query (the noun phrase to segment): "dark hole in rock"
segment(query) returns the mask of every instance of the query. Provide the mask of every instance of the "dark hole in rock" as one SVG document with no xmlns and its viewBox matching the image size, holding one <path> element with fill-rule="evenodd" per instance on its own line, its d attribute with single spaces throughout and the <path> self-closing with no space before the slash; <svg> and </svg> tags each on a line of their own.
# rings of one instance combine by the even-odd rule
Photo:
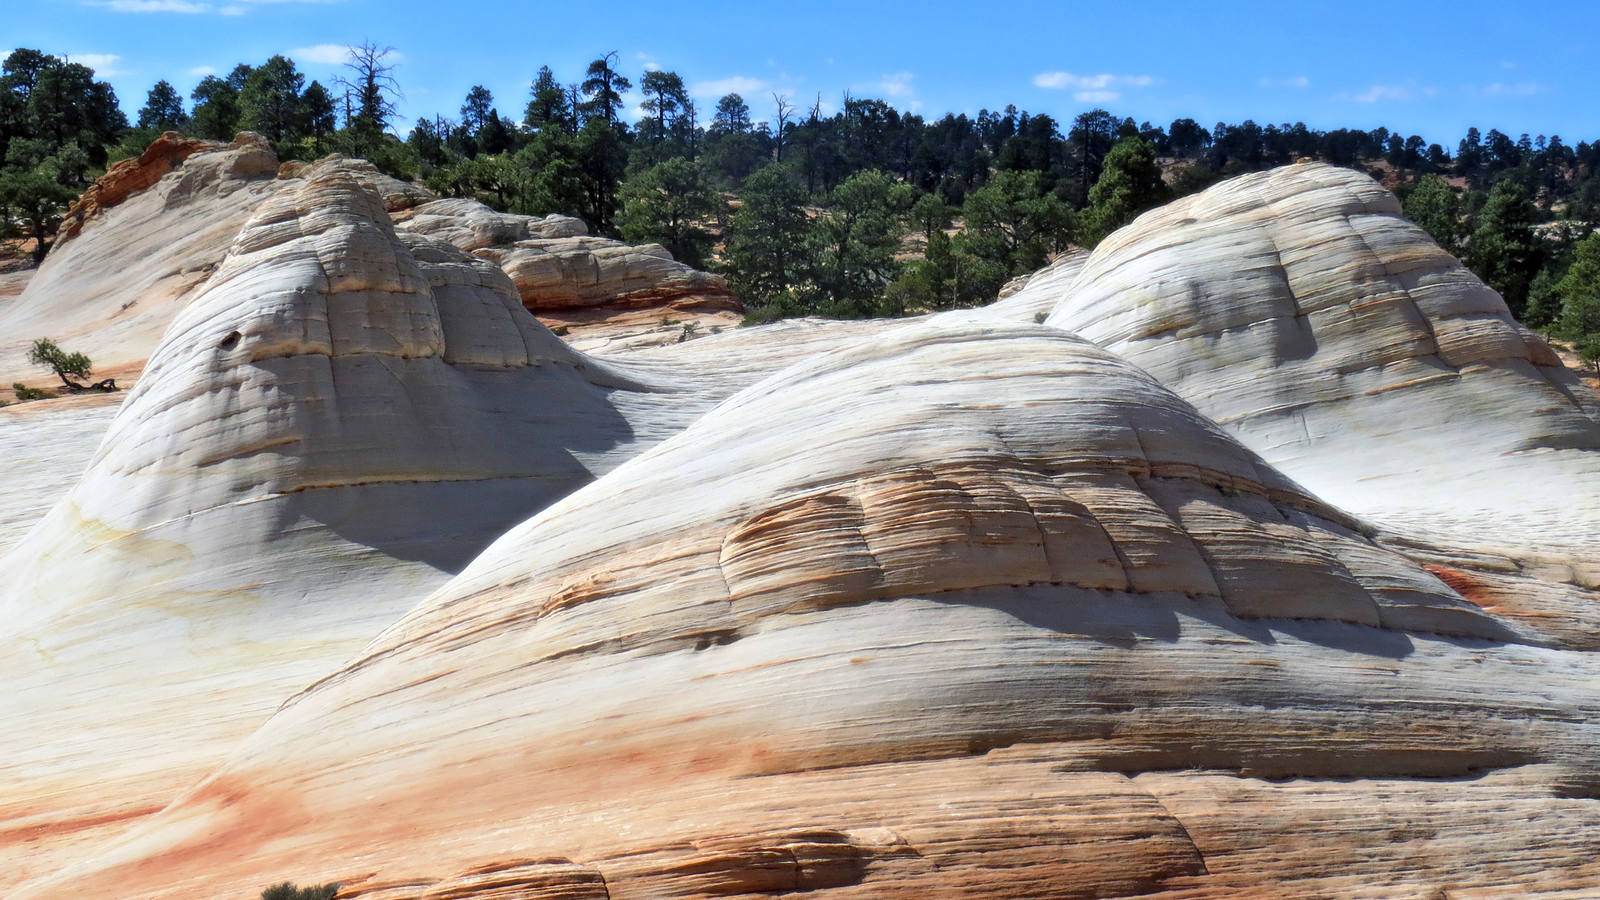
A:
<svg viewBox="0 0 1600 900">
<path fill-rule="evenodd" d="M 242 335 L 237 331 L 230 332 L 220 343 L 219 347 L 224 350 L 230 350 L 237 346 L 241 339 Z"/>
</svg>

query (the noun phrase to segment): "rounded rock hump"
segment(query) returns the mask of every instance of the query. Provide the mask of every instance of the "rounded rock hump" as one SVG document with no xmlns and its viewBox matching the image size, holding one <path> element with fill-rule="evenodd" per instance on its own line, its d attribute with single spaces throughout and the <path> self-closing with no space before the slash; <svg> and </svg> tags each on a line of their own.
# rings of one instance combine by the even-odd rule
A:
<svg viewBox="0 0 1600 900">
<path fill-rule="evenodd" d="M 0 599 L 0 759 L 23 761 L 0 784 L 0 861 L 22 860 L 0 884 L 46 870 L 58 854 L 152 812 L 217 761 L 287 695 L 349 656 L 508 528 L 664 437 L 714 401 L 647 386 L 571 350 L 526 312 L 505 272 L 446 244 L 393 230 L 382 199 L 347 165 L 336 160 L 283 183 L 238 231 L 224 260 L 171 324 L 77 484 L 4 558 Z M 19 843 L 4 837 L 36 828 L 40 837 Z"/>
<path fill-rule="evenodd" d="M 267 200 L 238 234 L 227 257 L 203 290 L 175 320 L 102 447 L 96 462 L 125 476 L 147 471 L 182 471 L 216 487 L 153 492 L 151 503 L 184 502 L 186 511 L 169 510 L 161 516 L 185 515 L 217 503 L 338 485 L 415 481 L 455 481 L 527 474 L 515 451 L 487 441 L 461 454 L 457 432 L 492 426 L 463 413 L 472 409 L 471 385 L 495 374 L 555 365 L 592 389 L 579 367 L 605 377 L 522 310 L 510 281 L 497 267 L 435 242 L 395 233 L 381 200 L 339 165 L 312 169 L 298 187 Z"/>
<path fill-rule="evenodd" d="M 954 889 L 980 896 L 1108 896 L 1183 882 L 1204 891 L 1207 864 L 1180 820 L 1124 772 L 1209 766 L 1277 776 L 1400 777 L 1594 756 L 1580 725 L 1592 705 L 1582 672 L 1553 672 L 1543 686 L 1550 709 L 1530 710 L 1506 685 L 1540 653 L 1408 561 L 1371 543 L 1136 367 L 1057 329 L 932 319 L 797 364 L 732 397 L 686 430 L 506 533 L 460 575 L 370 644 L 362 657 L 296 696 L 216 773 L 105 856 L 33 892 L 184 889 L 234 894 L 308 866 L 353 892 L 421 884 L 411 896 L 478 896 L 490 871 L 537 896 L 697 896 L 840 889 L 840 896 L 922 896 Z M 1364 865 L 1359 835 L 1323 845 L 1321 866 Z M 1408 870 L 1423 879 L 1471 865 L 1460 855 Z"/>
<path fill-rule="evenodd" d="M 1040 284 L 1058 300 L 1047 323 L 1076 332 L 1140 366 L 1322 499 L 1414 537 L 1457 548 L 1469 546 L 1578 563 L 1580 581 L 1600 584 L 1600 572 L 1587 563 L 1599 553 L 1600 513 L 1591 499 L 1600 494 L 1600 406 L 1539 337 L 1515 322 L 1502 299 L 1401 214 L 1396 199 L 1364 174 L 1324 164 L 1306 163 L 1237 178 L 1146 213 L 1099 244 L 1069 288 Z"/>
<path fill-rule="evenodd" d="M 508 245 L 523 240 L 546 239 L 587 236 L 587 226 L 577 218 L 555 214 L 540 217 L 498 212 L 476 200 L 457 198 L 447 198 L 432 201 L 418 206 L 399 217 L 407 230 L 441 240 L 469 252 L 499 245 Z"/>
</svg>

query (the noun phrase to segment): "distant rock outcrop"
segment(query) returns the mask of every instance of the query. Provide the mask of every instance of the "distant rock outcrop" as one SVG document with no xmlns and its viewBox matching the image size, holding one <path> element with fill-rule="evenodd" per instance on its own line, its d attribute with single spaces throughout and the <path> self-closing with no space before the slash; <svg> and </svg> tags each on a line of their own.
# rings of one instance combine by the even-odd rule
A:
<svg viewBox="0 0 1600 900">
<path fill-rule="evenodd" d="M 554 214 L 538 217 L 498 212 L 475 200 L 455 198 L 438 200 L 418 206 L 396 220 L 407 230 L 442 240 L 468 252 L 473 252 L 489 247 L 510 245 L 523 240 L 587 236 L 587 228 L 580 219 Z"/>
<path fill-rule="evenodd" d="M 67 210 L 60 231 L 60 240 L 65 241 L 79 233 L 88 221 L 126 200 L 131 195 L 151 187 L 194 154 L 233 151 L 228 167 L 229 174 L 245 178 L 262 176 L 277 167 L 277 159 L 263 137 L 251 132 L 242 132 L 230 143 L 191 138 L 170 131 L 164 133 L 138 157 L 116 162 Z"/>
<path fill-rule="evenodd" d="M 217 266 L 256 205 L 285 185 L 275 179 L 279 162 L 261 136 L 243 132 L 230 144 L 190 140 L 168 133 L 138 160 L 119 163 L 74 205 L 72 238 L 58 242 L 20 296 L 0 309 L 0 372 L 6 383 L 38 373 L 26 363 L 26 351 L 34 338 L 45 337 L 92 358 L 97 372 L 128 382 L 136 375 L 179 310 Z"/>
<path fill-rule="evenodd" d="M 656 244 L 632 245 L 590 235 L 578 219 L 553 214 L 542 218 L 498 213 L 475 201 L 456 199 L 423 204 L 398 219 L 403 229 L 441 239 L 498 264 L 512 277 L 527 309 L 539 314 L 559 313 L 603 307 L 609 310 L 682 306 L 737 311 L 741 308 L 720 276 L 702 272 L 674 260 L 664 248 Z"/>
<path fill-rule="evenodd" d="M 496 262 L 510 273 L 527 307 L 559 327 L 591 326 L 608 335 L 635 335 L 654 316 L 712 326 L 737 325 L 742 309 L 721 278 L 678 263 L 659 245 L 631 245 L 589 236 L 582 221 L 562 215 L 536 217 L 499 213 L 474 200 L 440 200 L 424 189 L 385 175 L 365 160 L 332 156 L 317 162 L 279 162 L 262 136 L 243 131 L 229 144 L 187 138 L 169 131 L 136 160 L 120 161 L 74 205 L 64 236 L 17 300 L 0 305 L 0 378 L 26 381 L 33 375 L 24 358 L 32 338 L 45 336 L 91 357 L 99 371 L 128 383 L 135 379 L 167 326 L 217 267 L 239 229 L 260 204 L 317 168 L 337 167 L 380 196 L 386 210 L 406 233 L 432 237 Z M 676 339 L 677 331 L 666 331 L 647 342 L 662 343 Z"/>
</svg>

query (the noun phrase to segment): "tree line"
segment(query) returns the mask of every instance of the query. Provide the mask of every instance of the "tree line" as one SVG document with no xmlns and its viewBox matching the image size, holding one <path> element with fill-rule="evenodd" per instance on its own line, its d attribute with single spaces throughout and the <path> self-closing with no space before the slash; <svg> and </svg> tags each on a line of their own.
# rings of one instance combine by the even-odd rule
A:
<svg viewBox="0 0 1600 900">
<path fill-rule="evenodd" d="M 283 55 L 199 80 L 187 99 L 164 80 L 152 87 L 133 124 L 119 112 L 114 93 L 87 68 L 28 49 L 10 54 L 0 77 L 0 135 L 6 151 L 0 187 L 28 178 L 41 209 L 62 203 L 109 161 L 139 152 L 161 129 L 225 139 L 241 128 L 264 133 L 283 158 L 315 158 L 332 151 L 365 157 L 395 177 L 422 180 L 441 195 L 474 197 L 505 211 L 578 215 L 599 233 L 659 242 L 689 264 L 722 270 L 758 319 L 799 314 L 842 316 L 888 315 L 989 302 L 1007 279 L 1035 269 L 1069 246 L 1089 246 L 1145 209 L 1233 175 L 1310 158 L 1366 170 L 1395 189 L 1409 215 L 1499 292 L 1522 320 L 1573 340 L 1592 358 L 1600 351 L 1600 238 L 1591 236 L 1600 214 L 1600 143 L 1470 129 L 1452 148 L 1386 128 L 1317 130 L 1300 123 L 1203 125 L 1189 117 L 1160 126 L 1092 108 L 1065 122 L 1014 107 L 930 118 L 847 92 L 831 107 L 818 96 L 803 106 L 785 93 L 750 99 L 731 92 L 703 111 L 679 73 L 651 69 L 634 78 L 619 70 L 617 52 L 602 54 L 568 82 L 545 65 L 532 77 L 520 116 L 503 112 L 485 86 L 471 87 L 455 114 L 419 118 L 403 139 L 394 129 L 397 86 L 387 52 L 369 44 L 353 49 L 344 74 L 329 86 L 309 81 Z M 0 196 L 19 223 L 29 216 L 14 187 Z M 643 99 L 631 123 L 622 99 L 636 86 Z"/>
</svg>

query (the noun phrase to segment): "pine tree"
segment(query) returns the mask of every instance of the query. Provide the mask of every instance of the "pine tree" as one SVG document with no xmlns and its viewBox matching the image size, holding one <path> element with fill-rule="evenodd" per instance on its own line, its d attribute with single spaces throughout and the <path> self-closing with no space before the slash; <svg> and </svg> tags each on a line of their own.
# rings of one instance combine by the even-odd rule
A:
<svg viewBox="0 0 1600 900">
<path fill-rule="evenodd" d="M 698 268 L 704 265 L 713 238 L 703 223 L 715 210 L 717 201 L 696 164 L 681 157 L 675 157 L 653 166 L 628 180 L 621 189 L 622 211 L 619 221 L 621 235 L 630 242 L 653 242 L 661 244 L 679 261 Z"/>
<path fill-rule="evenodd" d="M 1473 271 L 1504 298 L 1512 313 L 1520 318 L 1525 309 L 1531 283 L 1543 260 L 1543 248 L 1533 228 L 1538 212 L 1523 190 L 1510 181 L 1501 181 L 1495 185 L 1478 218 L 1477 226 L 1466 242 L 1465 261 Z"/>
<path fill-rule="evenodd" d="M 758 170 L 745 180 L 739 192 L 742 204 L 730 219 L 723 256 L 730 286 L 749 308 L 757 313 L 786 314 L 797 310 L 787 301 L 793 288 L 805 280 L 805 255 L 801 246 L 810 223 L 804 207 L 807 198 L 790 165 L 773 163 Z"/>
<path fill-rule="evenodd" d="M 621 93 L 630 89 L 632 85 L 628 79 L 616 72 L 614 66 L 617 60 L 617 53 L 612 51 L 589 63 L 581 89 L 587 99 L 585 117 L 600 117 L 609 127 L 617 125 L 617 114 L 622 106 Z"/>
<path fill-rule="evenodd" d="M 1093 244 L 1131 220 L 1139 213 L 1166 201 L 1171 194 L 1163 180 L 1161 170 L 1155 159 L 1155 149 L 1151 143 L 1136 135 L 1122 138 L 1105 157 L 1101 174 L 1089 194 L 1090 207 L 1087 217 L 1087 242 Z"/>
<path fill-rule="evenodd" d="M 566 90 L 555 80 L 552 72 L 548 66 L 541 66 L 531 89 L 531 98 L 525 110 L 524 124 L 530 130 L 537 131 L 549 129 L 572 131 L 574 122 L 573 113 L 568 103 Z"/>
<path fill-rule="evenodd" d="M 1405 199 L 1403 210 L 1405 216 L 1429 234 L 1442 249 L 1453 254 L 1459 253 L 1465 232 L 1459 195 L 1454 188 L 1439 175 L 1429 174 L 1423 176 Z"/>
<path fill-rule="evenodd" d="M 187 125 L 188 118 L 185 114 L 182 98 L 171 84 L 164 80 L 160 80 L 150 90 L 147 95 L 147 102 L 138 115 L 138 127 L 143 129 L 170 130 L 180 130 Z"/>
</svg>

